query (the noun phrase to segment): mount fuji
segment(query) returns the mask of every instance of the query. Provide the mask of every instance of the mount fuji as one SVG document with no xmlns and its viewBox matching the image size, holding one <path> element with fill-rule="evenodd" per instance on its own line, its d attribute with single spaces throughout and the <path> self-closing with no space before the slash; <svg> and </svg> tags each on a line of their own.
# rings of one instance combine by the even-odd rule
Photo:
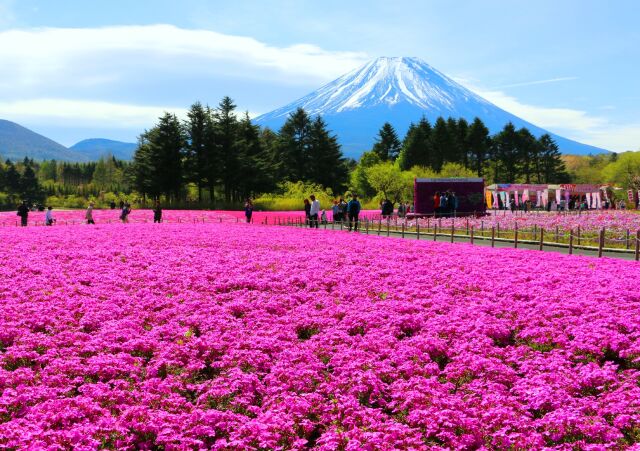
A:
<svg viewBox="0 0 640 451">
<path fill-rule="evenodd" d="M 401 139 L 412 122 L 417 123 L 423 115 L 433 123 L 440 116 L 446 118 L 464 118 L 470 122 L 478 116 L 493 134 L 499 132 L 508 122 L 512 122 L 517 128 L 526 127 L 536 136 L 548 133 L 554 138 L 563 154 L 596 154 L 608 151 L 556 135 L 530 123 L 500 108 L 464 87 L 418 58 L 404 57 L 380 57 L 285 106 L 255 118 L 257 124 L 277 130 L 283 125 L 289 114 L 302 107 L 311 116 L 321 115 L 333 133 L 337 134 L 346 156 L 358 157 L 373 146 L 378 131 L 385 121 L 393 125 Z"/>
</svg>

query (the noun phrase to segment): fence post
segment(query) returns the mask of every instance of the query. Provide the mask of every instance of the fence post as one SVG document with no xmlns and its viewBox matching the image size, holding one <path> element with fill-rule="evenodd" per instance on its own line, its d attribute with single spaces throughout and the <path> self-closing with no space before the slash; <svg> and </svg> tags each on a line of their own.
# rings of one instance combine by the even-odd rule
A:
<svg viewBox="0 0 640 451">
<path fill-rule="evenodd" d="M 473 245 L 474 243 L 474 227 L 475 226 L 471 225 L 470 232 L 470 244 Z"/>
<path fill-rule="evenodd" d="M 405 238 L 405 225 L 403 222 L 401 225 L 401 237 L 404 238 Z"/>
<path fill-rule="evenodd" d="M 369 232 L 369 222 L 368 218 L 365 217 L 365 225 L 366 233 L 368 236 Z"/>
<path fill-rule="evenodd" d="M 501 224 L 497 223 L 497 235 L 499 238 L 500 234 L 500 225 Z"/>
<path fill-rule="evenodd" d="M 577 241 L 578 247 L 581 243 L 581 230 L 580 225 L 578 225 L 577 230 Z"/>
<path fill-rule="evenodd" d="M 451 243 L 455 242 L 454 241 L 455 223 L 453 218 L 452 217 L 451 232 Z"/>
<path fill-rule="evenodd" d="M 573 253 L 573 229 L 570 229 L 569 242 L 569 255 L 572 255 Z"/>
<path fill-rule="evenodd" d="M 436 241 L 437 239 L 437 230 L 438 226 L 437 222 L 434 222 L 433 235 L 433 241 Z"/>
<path fill-rule="evenodd" d="M 378 236 L 380 236 L 381 232 L 381 218 L 379 218 L 378 225 Z"/>
<path fill-rule="evenodd" d="M 466 234 L 469 235 L 469 219 L 467 216 L 466 221 Z"/>
<path fill-rule="evenodd" d="M 638 261 L 640 260 L 640 231 L 639 229 L 636 233 L 635 246 L 635 260 Z"/>
<path fill-rule="evenodd" d="M 537 238 L 537 226 L 538 225 L 534 224 L 534 229 L 533 240 L 536 240 Z"/>
<path fill-rule="evenodd" d="M 514 248 L 517 248 L 518 246 L 518 226 L 517 222 L 513 225 L 515 226 L 514 231 Z"/>
<path fill-rule="evenodd" d="M 491 233 L 491 246 L 492 248 L 495 247 L 495 233 L 496 231 L 495 226 L 492 226 Z"/>
<path fill-rule="evenodd" d="M 600 231 L 599 236 L 598 253 L 598 257 L 601 258 L 603 253 L 604 242 L 605 234 L 605 230 L 603 227 Z"/>
<path fill-rule="evenodd" d="M 626 249 L 630 249 L 630 231 L 628 228 L 626 231 Z"/>
<path fill-rule="evenodd" d="M 390 235 L 390 220 L 388 217 L 387 222 L 387 237 L 391 236 Z"/>
<path fill-rule="evenodd" d="M 558 243 L 559 241 L 559 226 L 556 226 L 555 233 L 555 242 Z"/>
<path fill-rule="evenodd" d="M 540 235 L 539 250 L 541 251 L 543 250 L 544 242 L 544 229 L 542 226 L 540 229 Z"/>
<path fill-rule="evenodd" d="M 420 238 L 420 231 L 418 218 L 416 216 L 416 228 L 417 240 L 421 239 Z"/>
</svg>

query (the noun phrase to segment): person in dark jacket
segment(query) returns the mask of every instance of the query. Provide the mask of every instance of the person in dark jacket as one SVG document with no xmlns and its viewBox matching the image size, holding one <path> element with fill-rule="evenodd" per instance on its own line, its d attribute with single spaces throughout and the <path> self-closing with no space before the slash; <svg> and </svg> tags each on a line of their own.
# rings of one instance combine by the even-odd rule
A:
<svg viewBox="0 0 640 451">
<path fill-rule="evenodd" d="M 359 214 L 361 210 L 361 205 L 357 198 L 357 194 L 353 194 L 351 199 L 347 205 L 347 212 L 349 224 L 348 225 L 348 230 L 351 231 L 354 226 L 354 231 L 358 232 L 359 218 Z"/>
<path fill-rule="evenodd" d="M 386 219 L 391 219 L 389 218 L 393 215 L 393 211 L 394 209 L 393 204 L 389 199 L 385 199 L 382 205 L 381 212 L 383 218 Z"/>
<path fill-rule="evenodd" d="M 162 221 L 162 209 L 159 200 L 156 200 L 154 206 L 153 210 L 154 218 L 154 223 L 161 223 Z"/>
<path fill-rule="evenodd" d="M 309 200 L 310 199 L 304 199 L 305 220 L 305 225 L 309 225 L 310 223 L 310 218 L 311 204 Z"/>
<path fill-rule="evenodd" d="M 20 216 L 21 220 L 21 226 L 27 226 L 29 209 L 26 201 L 23 201 L 21 205 L 18 207 L 17 211 L 17 215 Z"/>
<path fill-rule="evenodd" d="M 246 222 L 251 224 L 251 220 L 254 207 L 251 198 L 247 198 L 245 204 L 245 212 Z"/>
</svg>

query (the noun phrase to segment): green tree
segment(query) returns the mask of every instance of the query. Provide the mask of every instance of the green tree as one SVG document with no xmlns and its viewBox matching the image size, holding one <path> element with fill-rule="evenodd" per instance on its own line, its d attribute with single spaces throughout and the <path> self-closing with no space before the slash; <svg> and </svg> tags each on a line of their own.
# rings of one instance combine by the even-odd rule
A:
<svg viewBox="0 0 640 451">
<path fill-rule="evenodd" d="M 640 187 L 637 187 L 638 181 L 638 177 L 640 177 L 640 152 L 630 152 L 619 153 L 616 160 L 610 163 L 603 169 L 602 174 L 605 181 L 625 188 L 640 189 Z"/>
<path fill-rule="evenodd" d="M 220 171 L 222 180 L 225 200 L 228 203 L 232 201 L 234 192 L 237 187 L 238 178 L 239 160 L 237 150 L 237 135 L 238 121 L 234 112 L 236 107 L 231 98 L 226 96 L 221 101 L 215 114 L 216 122 L 216 126 L 218 133 L 218 140 L 222 166 Z"/>
<path fill-rule="evenodd" d="M 309 132 L 309 153 L 308 166 L 310 169 L 308 176 L 308 180 L 330 189 L 334 192 L 341 192 L 346 186 L 348 178 L 348 173 L 344 158 L 339 144 L 336 137 L 330 134 L 324 121 L 319 115 L 312 121 Z"/>
<path fill-rule="evenodd" d="M 482 177 L 483 175 L 488 153 L 491 143 L 489 131 L 482 121 L 476 117 L 468 129 L 467 140 L 469 151 L 469 167 L 473 168 L 478 177 Z"/>
<path fill-rule="evenodd" d="M 542 183 L 565 183 L 570 181 L 570 178 L 567 172 L 557 145 L 550 135 L 544 134 L 538 139 L 539 157 L 539 168 Z"/>
<path fill-rule="evenodd" d="M 493 165 L 495 181 L 508 182 L 512 183 L 517 181 L 519 175 L 520 153 L 518 145 L 519 142 L 517 132 L 513 124 L 510 121 L 497 136 L 492 140 L 495 147 L 494 152 L 494 160 Z"/>
<path fill-rule="evenodd" d="M 372 188 L 379 194 L 395 203 L 410 197 L 413 181 L 412 174 L 408 172 L 403 172 L 395 165 L 389 162 L 383 162 L 366 169 L 367 179 Z"/>
<path fill-rule="evenodd" d="M 370 185 L 367 176 L 367 169 L 382 162 L 381 161 L 378 155 L 372 151 L 364 152 L 360 158 L 356 167 L 351 173 L 349 190 L 356 193 L 360 196 L 369 198 L 375 196 L 377 193 L 375 189 Z"/>
<path fill-rule="evenodd" d="M 446 161 L 450 161 L 450 154 L 452 147 L 452 140 L 447 123 L 441 116 L 435 122 L 431 135 L 431 145 L 433 156 L 431 167 L 437 172 L 439 172 Z"/>
<path fill-rule="evenodd" d="M 198 201 L 202 203 L 202 191 L 208 177 L 208 170 L 206 158 L 208 140 L 207 139 L 208 112 L 200 102 L 194 102 L 187 113 L 188 119 L 184 122 L 184 127 L 186 134 L 186 145 L 184 149 L 184 167 L 185 177 L 187 181 L 195 184 L 198 192 Z"/>
<path fill-rule="evenodd" d="M 298 108 L 295 112 L 291 113 L 278 133 L 278 139 L 277 152 L 278 158 L 282 163 L 282 172 L 284 180 L 289 181 L 299 181 L 307 179 L 309 169 L 307 166 L 310 143 L 310 136 L 311 120 L 308 115 L 302 108 Z"/>
<path fill-rule="evenodd" d="M 414 166 L 419 166 L 430 167 L 433 163 L 431 148 L 431 137 L 432 127 L 428 120 L 423 116 L 417 125 L 411 124 L 403 142 L 402 149 L 398 158 L 398 163 L 401 170 L 407 170 Z"/>
<path fill-rule="evenodd" d="M 166 113 L 159 120 L 158 124 L 150 130 L 141 135 L 139 146 L 134 156 L 135 178 L 135 186 L 141 193 L 154 197 L 164 195 L 169 199 L 177 200 L 181 198 L 184 183 L 183 176 L 182 156 L 186 145 L 186 138 L 181 124 L 174 114 Z"/>
<path fill-rule="evenodd" d="M 378 155 L 381 161 L 395 161 L 401 149 L 402 145 L 394 128 L 389 122 L 385 122 L 379 131 L 378 136 L 372 150 Z"/>
</svg>

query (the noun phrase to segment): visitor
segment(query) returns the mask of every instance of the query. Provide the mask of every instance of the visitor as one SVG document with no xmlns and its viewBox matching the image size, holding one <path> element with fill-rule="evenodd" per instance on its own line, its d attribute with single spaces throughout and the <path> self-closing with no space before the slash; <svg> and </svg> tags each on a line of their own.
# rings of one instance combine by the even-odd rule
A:
<svg viewBox="0 0 640 451">
<path fill-rule="evenodd" d="M 326 225 L 328 221 L 327 219 L 327 215 L 325 210 L 322 210 L 321 219 L 321 223 L 324 225 Z"/>
<path fill-rule="evenodd" d="M 392 202 L 388 199 L 385 199 L 382 204 L 381 211 L 381 212 L 383 219 L 385 219 L 389 220 L 393 214 L 394 206 Z"/>
<path fill-rule="evenodd" d="M 509 205 L 509 207 L 512 213 L 515 213 L 516 207 L 515 199 L 514 198 L 510 198 Z"/>
<path fill-rule="evenodd" d="M 45 222 L 46 226 L 52 226 L 56 221 L 52 213 L 52 207 L 48 205 L 47 210 L 45 217 Z"/>
<path fill-rule="evenodd" d="M 27 227 L 29 209 L 27 203 L 27 201 L 23 201 L 21 205 L 18 207 L 17 211 L 17 215 L 20 216 L 21 220 L 21 226 L 25 227 L 26 225 Z"/>
<path fill-rule="evenodd" d="M 339 204 L 337 200 L 334 200 L 334 203 L 332 207 L 332 219 L 334 223 L 339 221 L 339 214 L 340 216 L 339 209 L 340 209 Z"/>
<path fill-rule="evenodd" d="M 247 198 L 244 206 L 245 212 L 246 223 L 251 223 L 254 206 L 252 202 L 251 198 Z"/>
<path fill-rule="evenodd" d="M 318 218 L 320 211 L 320 203 L 313 194 L 310 196 L 311 202 L 309 214 L 310 222 L 310 227 L 313 228 L 313 227 L 317 228 L 319 227 L 318 222 Z"/>
<path fill-rule="evenodd" d="M 347 215 L 347 203 L 341 196 L 338 203 L 339 207 L 339 214 L 340 216 L 339 221 L 343 223 Z"/>
<path fill-rule="evenodd" d="M 397 214 L 399 218 L 404 218 L 405 216 L 405 205 L 401 200 L 398 205 Z"/>
<path fill-rule="evenodd" d="M 449 197 L 450 208 L 453 214 L 454 218 L 458 209 L 458 199 L 454 192 L 451 192 L 450 199 Z"/>
<path fill-rule="evenodd" d="M 110 209 L 113 210 L 116 208 L 116 204 L 115 201 L 112 200 L 110 203 Z"/>
<path fill-rule="evenodd" d="M 122 199 L 119 203 L 119 209 L 121 210 L 125 207 L 125 203 Z"/>
<path fill-rule="evenodd" d="M 305 225 L 309 225 L 310 221 L 310 215 L 311 205 L 308 198 L 307 200 L 305 197 L 304 201 L 305 219 Z"/>
<path fill-rule="evenodd" d="M 442 216 L 446 217 L 448 212 L 448 193 L 446 192 L 442 192 L 440 198 L 440 216 Z"/>
<path fill-rule="evenodd" d="M 619 208 L 621 210 L 625 210 L 626 208 L 626 204 L 624 200 L 620 200 L 619 205 L 618 209 Z"/>
<path fill-rule="evenodd" d="M 95 226 L 95 222 L 93 217 L 93 213 L 94 203 L 90 202 L 88 207 L 86 211 L 85 217 L 88 225 L 90 224 Z"/>
<path fill-rule="evenodd" d="M 433 197 L 434 209 L 435 218 L 436 217 L 438 217 L 440 213 L 440 193 L 438 192 L 436 192 Z"/>
<path fill-rule="evenodd" d="M 161 223 L 162 221 L 162 209 L 159 200 L 156 200 L 154 206 L 153 211 L 153 215 L 154 223 Z"/>
<path fill-rule="evenodd" d="M 120 217 L 120 218 L 124 224 L 129 222 L 128 217 L 131 212 L 130 204 L 128 203 L 124 203 L 122 209 Z"/>
<path fill-rule="evenodd" d="M 348 230 L 351 231 L 353 226 L 355 232 L 359 231 L 358 230 L 359 220 L 359 214 L 361 210 L 361 205 L 357 198 L 357 194 L 352 194 L 352 198 L 347 205 L 348 223 Z"/>
</svg>

